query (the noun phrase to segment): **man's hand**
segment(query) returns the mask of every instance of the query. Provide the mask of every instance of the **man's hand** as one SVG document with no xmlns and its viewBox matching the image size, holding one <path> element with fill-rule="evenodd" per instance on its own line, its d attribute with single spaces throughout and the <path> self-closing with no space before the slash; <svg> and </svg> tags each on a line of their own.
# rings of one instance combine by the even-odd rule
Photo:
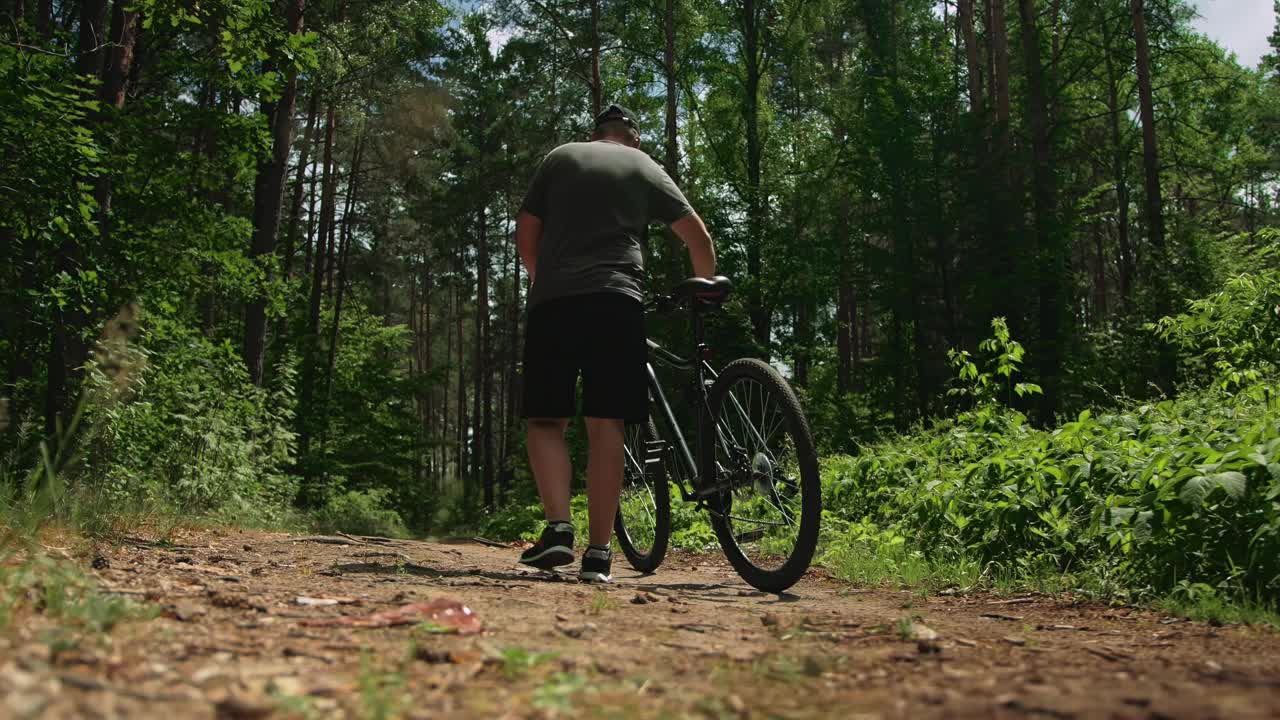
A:
<svg viewBox="0 0 1280 720">
<path fill-rule="evenodd" d="M 522 211 L 517 215 L 515 238 L 517 249 L 532 283 L 536 275 L 536 268 L 538 244 L 541 237 L 543 224 L 541 219 L 526 211 Z"/>
<path fill-rule="evenodd" d="M 705 278 L 710 278 L 714 276 L 716 262 L 713 242 L 701 218 L 697 213 L 693 212 L 679 219 L 671 225 L 671 230 L 687 245 L 695 275 Z"/>
</svg>

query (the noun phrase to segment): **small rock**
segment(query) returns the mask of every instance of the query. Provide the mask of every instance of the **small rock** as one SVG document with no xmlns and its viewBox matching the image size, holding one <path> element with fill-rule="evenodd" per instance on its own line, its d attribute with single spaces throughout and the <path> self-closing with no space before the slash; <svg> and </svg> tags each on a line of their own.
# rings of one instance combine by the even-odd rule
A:
<svg viewBox="0 0 1280 720">
<path fill-rule="evenodd" d="M 767 613 L 761 617 L 762 624 L 767 627 L 777 627 L 781 625 L 781 619 L 776 613 Z"/>
<path fill-rule="evenodd" d="M 575 639 L 585 639 L 589 638 L 595 634 L 598 628 L 594 623 L 588 622 L 582 625 L 569 625 L 559 626 L 557 629 L 566 636 Z"/>
<path fill-rule="evenodd" d="M 1027 643 L 1026 639 L 1018 636 L 1006 636 L 1002 639 L 1008 643 L 1015 646 L 1025 646 Z"/>
<path fill-rule="evenodd" d="M 183 622 L 189 622 L 199 617 L 206 615 L 208 611 L 206 607 L 188 600 L 178 600 L 169 610 L 170 616 Z"/>
<path fill-rule="evenodd" d="M 935 641 L 931 640 L 917 640 L 917 649 L 918 653 L 923 655 L 932 654 L 940 654 L 942 650 L 941 646 Z"/>
<path fill-rule="evenodd" d="M 955 641 L 957 644 L 966 647 L 975 647 L 978 645 L 975 641 L 965 638 L 956 638 Z"/>
<path fill-rule="evenodd" d="M 555 619 L 560 622 L 566 622 L 570 619 L 565 614 L 561 613 L 555 613 Z"/>
<path fill-rule="evenodd" d="M 743 700 L 736 694 L 730 694 L 726 699 L 728 706 L 736 713 L 740 714 L 745 714 L 746 710 L 746 706 Z"/>
<path fill-rule="evenodd" d="M 91 563 L 91 567 L 96 570 L 106 569 L 110 568 L 110 561 L 104 556 L 96 554 Z"/>
<path fill-rule="evenodd" d="M 742 597 L 758 597 L 765 596 L 768 594 L 762 591 L 752 590 L 746 590 L 745 589 L 737 591 L 737 596 Z"/>
<path fill-rule="evenodd" d="M 659 597 L 651 593 L 642 591 L 636 594 L 635 596 L 631 601 L 632 604 L 647 604 L 661 601 Z"/>
<path fill-rule="evenodd" d="M 297 676 L 286 675 L 273 678 L 270 682 L 277 694 L 287 696 L 300 696 L 306 693 L 302 682 Z"/>
<path fill-rule="evenodd" d="M 936 631 L 921 623 L 915 623 L 913 622 L 911 626 L 911 638 L 920 641 L 932 642 L 938 639 L 939 635 Z"/>
<path fill-rule="evenodd" d="M 242 549 L 247 552 L 251 552 L 253 549 L 251 545 L 249 544 L 242 544 Z"/>
<path fill-rule="evenodd" d="M 224 720 L 255 720 L 268 717 L 275 711 L 275 705 L 266 698 L 234 694 L 230 694 L 215 703 L 217 717 Z"/>
<path fill-rule="evenodd" d="M 623 675 L 623 671 L 622 669 L 612 665 L 606 664 L 600 661 L 596 661 L 595 666 L 596 672 L 605 675 L 613 677 L 619 677 Z"/>
</svg>

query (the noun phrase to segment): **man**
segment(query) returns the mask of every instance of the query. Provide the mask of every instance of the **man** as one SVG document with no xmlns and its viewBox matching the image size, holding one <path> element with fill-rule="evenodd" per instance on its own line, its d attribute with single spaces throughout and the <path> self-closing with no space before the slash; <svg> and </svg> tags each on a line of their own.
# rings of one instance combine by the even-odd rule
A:
<svg viewBox="0 0 1280 720">
<path fill-rule="evenodd" d="M 614 104 L 596 117 L 592 142 L 568 143 L 549 152 L 536 173 L 516 219 L 516 245 L 531 279 L 524 353 L 523 417 L 527 419 L 528 455 L 548 523 L 538 543 L 521 555 L 521 562 L 544 570 L 573 563 L 574 528 L 570 521 L 571 464 L 564 435 L 569 421 L 576 413 L 575 392 L 579 373 L 583 382 L 583 406 L 589 442 L 588 475 L 589 544 L 582 560 L 580 579 L 591 582 L 611 582 L 611 536 L 624 472 L 624 423 L 641 423 L 648 419 L 647 350 L 642 299 L 643 259 L 647 227 L 652 218 L 667 224 L 688 247 L 695 274 L 712 278 L 715 268 L 714 246 L 703 222 L 665 171 L 639 148 L 639 134 L 632 113 Z"/>
</svg>

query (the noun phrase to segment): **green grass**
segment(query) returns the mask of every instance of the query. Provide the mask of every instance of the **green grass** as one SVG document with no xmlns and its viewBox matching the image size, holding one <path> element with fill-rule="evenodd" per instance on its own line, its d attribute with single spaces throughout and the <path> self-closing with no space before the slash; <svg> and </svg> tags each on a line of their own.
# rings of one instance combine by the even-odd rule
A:
<svg viewBox="0 0 1280 720">
<path fill-rule="evenodd" d="M 28 625 L 32 617 L 42 618 L 48 625 L 41 630 L 41 640 L 56 653 L 74 648 L 84 643 L 106 642 L 107 635 L 121 622 L 154 618 L 157 610 L 99 590 L 93 580 L 71 561 L 54 557 L 44 552 L 30 549 L 16 550 L 11 546 L 0 551 L 0 633 L 8 633 L 17 621 Z"/>
<path fill-rule="evenodd" d="M 401 717 L 408 706 L 410 698 L 407 692 L 404 674 L 400 671 L 384 669 L 375 663 L 369 651 L 365 650 L 361 655 L 360 670 L 357 680 L 360 704 L 358 716 L 370 720 L 388 720 Z"/>
<path fill-rule="evenodd" d="M 1216 624 L 1234 624 L 1263 625 L 1280 630 L 1280 610 L 1275 603 L 1254 599 L 1240 599 L 1226 598 L 1215 592 L 1207 592 L 1189 598 L 1184 594 L 1177 594 L 1166 597 L 1156 603 L 1156 607 L 1171 615 Z"/>
<path fill-rule="evenodd" d="M 587 610 L 588 614 L 595 615 L 600 615 L 607 611 L 615 609 L 618 605 L 607 592 L 602 591 L 598 591 L 593 594 Z"/>
<path fill-rule="evenodd" d="M 570 712 L 574 709 L 573 704 L 574 697 L 587 687 L 587 679 L 578 673 L 566 672 L 556 672 L 551 675 L 534 690 L 533 701 L 534 707 L 539 709 L 563 712 Z"/>
<path fill-rule="evenodd" d="M 559 654 L 552 652 L 543 652 L 531 651 L 525 648 L 517 646 L 510 646 L 500 650 L 494 658 L 504 676 L 509 680 L 513 680 L 521 678 L 540 664 L 544 662 L 555 658 Z"/>
</svg>

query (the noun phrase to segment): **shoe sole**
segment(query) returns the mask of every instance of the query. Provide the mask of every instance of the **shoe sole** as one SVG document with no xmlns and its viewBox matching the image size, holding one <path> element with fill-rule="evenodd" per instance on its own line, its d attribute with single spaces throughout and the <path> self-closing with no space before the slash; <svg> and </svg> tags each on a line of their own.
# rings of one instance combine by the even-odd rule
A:
<svg viewBox="0 0 1280 720">
<path fill-rule="evenodd" d="M 611 575 L 597 572 L 581 572 L 578 578 L 582 581 L 590 583 L 611 583 L 612 579 Z"/>
<path fill-rule="evenodd" d="M 573 563 L 573 555 L 571 550 L 564 546 L 553 546 L 546 549 L 537 555 L 529 558 L 521 558 L 520 563 L 526 565 L 540 569 L 547 570 Z"/>
</svg>

